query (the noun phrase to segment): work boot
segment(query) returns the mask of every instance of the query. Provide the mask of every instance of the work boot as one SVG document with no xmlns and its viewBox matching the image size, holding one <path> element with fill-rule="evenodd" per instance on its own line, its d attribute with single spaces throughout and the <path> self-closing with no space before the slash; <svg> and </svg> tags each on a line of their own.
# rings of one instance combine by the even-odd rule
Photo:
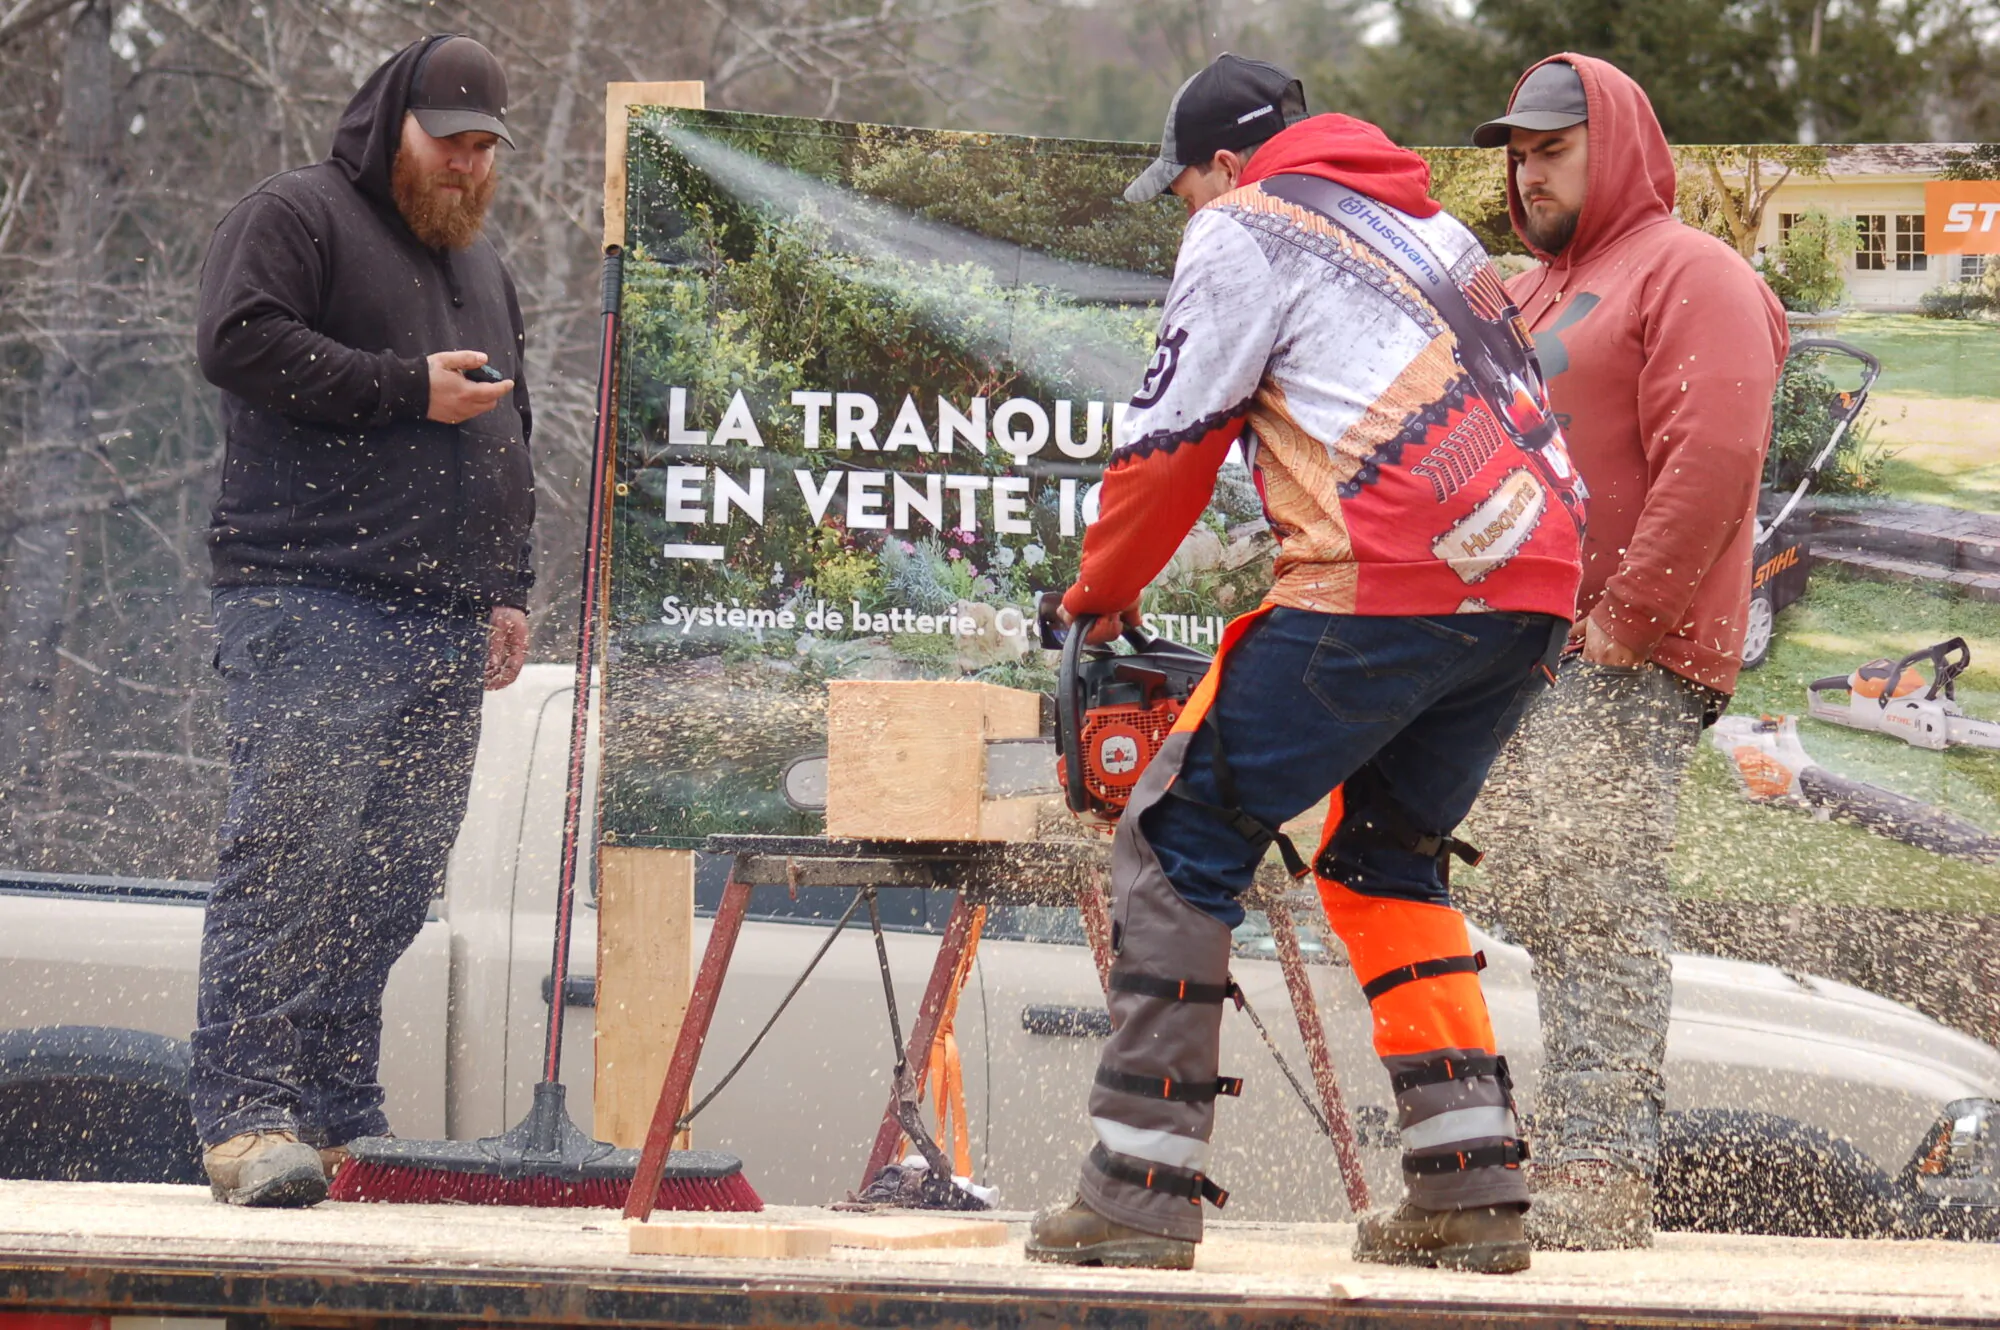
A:
<svg viewBox="0 0 2000 1330">
<path fill-rule="evenodd" d="M 327 1175 L 319 1152 L 289 1131 L 264 1131 L 243 1133 L 204 1151 L 203 1161 L 215 1199 L 242 1206 L 299 1208 L 315 1205 L 327 1197 Z"/>
<path fill-rule="evenodd" d="M 344 1145 L 334 1147 L 319 1147 L 317 1151 L 326 1181 L 330 1184 L 334 1179 L 339 1169 L 351 1159 L 351 1153 Z"/>
<path fill-rule="evenodd" d="M 1079 1198 L 1066 1207 L 1046 1209 L 1035 1217 L 1025 1249 L 1028 1259 L 1045 1262 L 1114 1267 L 1186 1270 L 1194 1266 L 1196 1243 L 1164 1237 L 1121 1225 L 1095 1212 Z"/>
<path fill-rule="evenodd" d="M 1599 1251 L 1644 1248 L 1653 1245 L 1654 1190 L 1649 1179 L 1603 1160 L 1574 1160 L 1536 1169 L 1529 1177 L 1533 1206 L 1526 1225 L 1529 1239 L 1537 1250 Z"/>
<path fill-rule="evenodd" d="M 1528 1269 L 1531 1250 L 1524 1231 L 1522 1206 L 1510 1204 L 1455 1210 L 1427 1210 L 1406 1201 L 1393 1210 L 1378 1211 L 1361 1217 L 1353 1258 L 1358 1261 L 1386 1264 L 1431 1266 L 1483 1273 L 1512 1273 Z"/>
</svg>

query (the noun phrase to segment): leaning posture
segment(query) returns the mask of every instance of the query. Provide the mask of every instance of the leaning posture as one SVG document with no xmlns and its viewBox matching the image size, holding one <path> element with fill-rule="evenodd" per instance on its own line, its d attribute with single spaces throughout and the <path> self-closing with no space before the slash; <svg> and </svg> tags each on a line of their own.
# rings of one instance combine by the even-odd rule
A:
<svg viewBox="0 0 2000 1330">
<path fill-rule="evenodd" d="M 345 109 L 328 160 L 264 180 L 217 225 L 202 272 L 197 348 L 203 374 L 221 389 L 227 451 L 210 533 L 217 647 L 229 744 L 229 791 L 203 941 L 190 1092 L 215 1196 L 242 1205 L 313 1205 L 347 1141 L 388 1131 L 378 1073 L 384 988 L 392 965 L 421 930 L 465 809 L 483 690 L 510 684 L 525 659 L 533 494 L 522 318 L 511 279 L 480 227 L 493 190 L 495 145 L 507 140 L 504 75 L 490 52 L 468 37 L 416 41 L 374 72 Z"/>
<path fill-rule="evenodd" d="M 1565 640 L 1577 577 L 1583 498 L 1546 408 L 1528 342 L 1479 243 L 1428 196 L 1428 167 L 1373 126 L 1337 114 L 1307 118 L 1299 83 L 1270 65 L 1226 55 L 1182 85 L 1169 111 L 1159 160 L 1126 191 L 1134 203 L 1171 189 L 1191 210 L 1153 357 L 1108 470 L 1066 613 L 1096 618 L 1095 638 L 1136 620 L 1140 595 L 1202 512 L 1232 447 L 1242 446 L 1279 547 L 1274 584 L 1260 609 L 1230 625 L 1216 663 L 1130 800 L 1114 841 L 1113 1023 L 1088 1105 L 1098 1142 L 1083 1165 L 1078 1199 L 1037 1219 L 1027 1251 L 1040 1260 L 1188 1268 L 1202 1233 L 1202 1201 L 1224 1196 L 1205 1171 L 1217 1097 L 1239 1086 L 1218 1072 L 1218 1043 L 1240 896 L 1274 843 L 1297 877 L 1311 871 L 1373 1006 L 1375 1042 L 1395 1089 L 1408 1201 L 1363 1221 L 1357 1257 L 1504 1272 L 1526 1267 L 1524 1152 L 1466 931 L 1447 890 L 1450 858 L 1468 853 L 1452 834 Z M 1334 792 L 1326 834 L 1310 870 L 1279 829 Z"/>
<path fill-rule="evenodd" d="M 1702 727 L 1720 716 L 1737 679 L 1749 603 L 1756 509 L 1775 385 L 1788 343 L 1782 310 L 1769 288 L 1731 247 L 1675 219 L 1674 159 L 1644 91 L 1613 65 L 1586 56 L 1556 55 L 1525 73 L 1504 116 L 1477 128 L 1475 144 L 1508 149 L 1507 192 L 1514 229 L 1541 262 L 1507 288 L 1529 324 L 1580 472 L 1594 495 L 1574 637 L 1554 687 L 1538 702 L 1503 755 L 1476 817 L 1492 853 L 1482 877 L 1494 911 L 1533 955 L 1546 1056 L 1534 1118 L 1537 1151 L 1530 1235 L 1542 1247 L 1598 1249 L 1650 1244 L 1670 997 L 1669 859 L 1680 787 Z"/>
</svg>

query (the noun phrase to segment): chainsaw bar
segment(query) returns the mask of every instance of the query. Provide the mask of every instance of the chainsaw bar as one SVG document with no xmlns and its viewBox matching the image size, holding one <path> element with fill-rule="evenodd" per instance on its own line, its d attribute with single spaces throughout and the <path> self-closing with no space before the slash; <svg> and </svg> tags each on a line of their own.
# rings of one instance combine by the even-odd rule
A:
<svg viewBox="0 0 2000 1330">
<path fill-rule="evenodd" d="M 993 799 L 1056 795 L 1062 790 L 1057 771 L 1057 748 L 1054 740 L 1042 738 L 986 740 L 986 798 Z M 799 757 L 787 766 L 782 776 L 782 792 L 788 804 L 800 812 L 825 812 L 828 794 L 828 759 L 823 753 Z"/>
</svg>

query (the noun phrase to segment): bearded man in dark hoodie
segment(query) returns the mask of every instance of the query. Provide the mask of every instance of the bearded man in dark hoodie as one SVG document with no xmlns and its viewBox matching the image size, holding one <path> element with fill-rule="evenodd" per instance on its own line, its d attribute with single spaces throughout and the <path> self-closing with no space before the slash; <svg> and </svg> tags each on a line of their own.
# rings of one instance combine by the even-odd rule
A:
<svg viewBox="0 0 2000 1330">
<path fill-rule="evenodd" d="M 1076 1201 L 1037 1216 L 1026 1251 L 1043 1262 L 1187 1268 L 1202 1232 L 1202 1202 L 1225 1198 L 1205 1170 L 1218 1099 L 1240 1084 L 1218 1074 L 1220 1020 L 1229 995 L 1230 936 L 1259 863 L 1275 844 L 1296 878 L 1316 873 L 1323 902 L 1373 1010 L 1375 1041 L 1397 1102 L 1407 1200 L 1361 1221 L 1357 1259 L 1501 1272 L 1525 1269 L 1523 1150 L 1465 924 L 1447 890 L 1454 829 L 1566 638 L 1576 582 L 1582 497 L 1543 399 L 1527 341 L 1479 242 L 1428 195 L 1428 167 L 1373 126 L 1337 114 L 1307 118 L 1299 82 L 1273 66 L 1225 54 L 1182 86 L 1169 110 L 1159 159 L 1126 190 L 1135 204 L 1171 190 L 1190 210 L 1151 363 L 1122 429 L 1063 609 L 1103 641 L 1138 620 L 1138 599 L 1203 511 L 1232 448 L 1242 447 L 1279 546 L 1274 583 L 1261 608 L 1230 625 L 1216 661 L 1123 810 L 1113 848 L 1112 1021 L 1088 1105 L 1096 1143 L 1082 1166 Z M 1332 812 L 1311 869 L 1279 830 L 1332 793 Z"/>
<path fill-rule="evenodd" d="M 1530 1236 L 1540 1247 L 1602 1249 L 1650 1244 L 1671 989 L 1669 863 L 1679 789 L 1702 727 L 1720 715 L 1736 682 L 1748 611 L 1756 507 L 1777 377 L 1788 345 L 1783 312 L 1770 290 L 1730 246 L 1675 219 L 1676 169 L 1644 90 L 1610 63 L 1562 53 L 1525 73 L 1504 117 L 1478 127 L 1475 144 L 1508 149 L 1507 193 L 1514 229 L 1541 262 L 1507 288 L 1532 330 L 1577 466 L 1593 495 L 1574 639 L 1553 686 L 1531 712 L 1497 766 L 1476 817 L 1489 858 L 1480 877 L 1490 907 L 1533 955 L 1546 1055 L 1534 1115 Z"/>
<path fill-rule="evenodd" d="M 203 941 L 190 1093 L 214 1195 L 237 1205 L 296 1206 L 319 1202 L 347 1141 L 388 1131 L 378 1074 L 383 992 L 391 967 L 420 931 L 463 816 L 479 730 L 481 691 L 511 684 L 525 659 L 533 494 L 522 318 L 512 280 L 481 230 L 505 128 L 505 75 L 485 47 L 465 36 L 419 40 L 378 67 L 346 107 L 328 160 L 264 180 L 217 225 L 203 268 L 196 349 L 204 375 L 221 389 L 227 451 L 211 528 L 217 666 L 224 683 L 231 780 Z"/>
</svg>

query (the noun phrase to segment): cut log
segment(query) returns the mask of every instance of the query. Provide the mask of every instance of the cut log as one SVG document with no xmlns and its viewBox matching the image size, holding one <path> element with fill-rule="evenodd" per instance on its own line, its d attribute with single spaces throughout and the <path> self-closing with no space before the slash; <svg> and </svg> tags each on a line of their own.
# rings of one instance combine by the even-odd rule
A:
<svg viewBox="0 0 2000 1330">
<path fill-rule="evenodd" d="M 987 798 L 987 740 L 1035 738 L 1041 731 L 1040 694 L 969 681 L 844 681 L 829 684 L 826 834 L 841 838 L 918 841 L 1006 841 L 1031 839 L 1042 797 Z"/>
<path fill-rule="evenodd" d="M 991 1247 L 1007 1245 L 1010 1237 L 1006 1223 L 998 1221 L 903 1215 L 866 1216 L 859 1215 L 814 1222 L 831 1233 L 833 1246 L 877 1250 L 906 1250 Z"/>
<path fill-rule="evenodd" d="M 826 1228 L 805 1225 L 726 1223 L 658 1223 L 649 1221 L 629 1224 L 629 1252 L 639 1255 L 772 1259 L 825 1257 L 830 1254 L 833 1236 Z"/>
<path fill-rule="evenodd" d="M 624 1148 L 642 1147 L 691 996 L 694 964 L 693 933 L 695 854 L 689 851 L 607 846 L 600 851 L 598 950 L 595 997 L 595 1073 L 592 1127 L 597 1138 Z M 680 1134 L 674 1148 L 688 1149 L 687 1133 Z"/>
</svg>

